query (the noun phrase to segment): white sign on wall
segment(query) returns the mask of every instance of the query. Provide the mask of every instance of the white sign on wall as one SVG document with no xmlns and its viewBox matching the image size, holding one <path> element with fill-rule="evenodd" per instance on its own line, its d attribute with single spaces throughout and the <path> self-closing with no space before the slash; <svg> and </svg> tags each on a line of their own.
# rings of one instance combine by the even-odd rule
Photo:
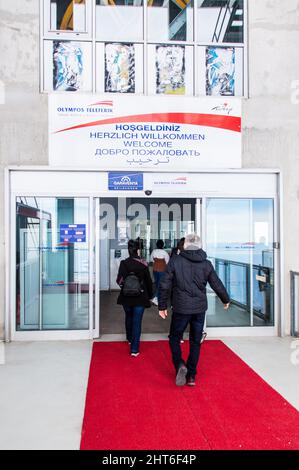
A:
<svg viewBox="0 0 299 470">
<path fill-rule="evenodd" d="M 72 167 L 127 170 L 132 169 L 143 169 L 180 171 L 197 170 L 204 168 L 241 168 L 241 100 L 236 98 L 216 98 L 210 97 L 200 98 L 165 96 L 144 97 L 140 96 L 116 96 L 112 97 L 74 94 L 49 94 L 49 164 L 55 166 L 68 166 Z"/>
</svg>

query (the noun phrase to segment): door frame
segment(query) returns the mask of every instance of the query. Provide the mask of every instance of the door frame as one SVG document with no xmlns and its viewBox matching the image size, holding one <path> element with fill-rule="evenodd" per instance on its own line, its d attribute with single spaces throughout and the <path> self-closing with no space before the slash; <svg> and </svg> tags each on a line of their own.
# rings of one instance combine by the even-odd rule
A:
<svg viewBox="0 0 299 470">
<path fill-rule="evenodd" d="M 250 282 L 250 318 L 251 326 L 239 327 L 207 327 L 206 330 L 210 338 L 229 337 L 235 336 L 238 337 L 250 337 L 254 336 L 261 337 L 284 336 L 282 329 L 284 308 L 283 303 L 283 280 L 281 274 L 281 270 L 283 255 L 283 251 L 281 243 L 281 231 L 282 229 L 279 208 L 282 209 L 279 203 L 279 195 L 262 197 L 249 195 L 247 196 L 244 195 L 240 196 L 210 196 L 202 198 L 202 222 L 203 226 L 202 235 L 202 248 L 206 250 L 207 214 L 206 203 L 207 199 L 248 199 L 252 201 L 256 199 L 269 199 L 273 201 L 273 244 L 279 246 L 279 249 L 273 247 L 274 259 L 273 258 L 274 270 L 274 326 L 253 326 L 253 282 Z M 252 217 L 252 205 L 250 202 L 250 220 Z M 253 275 L 252 270 L 252 264 L 251 262 L 250 273 L 251 280 Z M 252 231 L 253 225 L 250 221 L 250 231 Z"/>
<path fill-rule="evenodd" d="M 18 341 L 62 340 L 82 340 L 93 339 L 95 334 L 93 326 L 93 280 L 94 240 L 93 219 L 94 215 L 93 210 L 93 198 L 89 196 L 73 195 L 74 196 L 58 195 L 54 196 L 53 194 L 45 195 L 38 195 L 31 193 L 21 193 L 25 197 L 31 197 L 34 195 L 38 197 L 53 198 L 85 198 L 89 200 L 88 219 L 88 236 L 89 282 L 89 306 L 88 310 L 89 328 L 81 330 L 27 330 L 17 331 L 16 326 L 16 236 L 16 199 L 21 194 L 15 192 L 11 192 L 10 197 L 10 259 L 12 263 L 10 273 L 10 286 L 15 286 L 10 291 L 10 306 L 11 310 L 10 319 L 10 338 L 5 340 Z M 40 307 L 43 301 L 40 296 Z M 40 309 L 40 319 L 42 315 L 42 311 Z"/>
<path fill-rule="evenodd" d="M 52 189 L 45 191 L 43 188 L 33 192 L 37 178 L 29 183 L 23 175 L 18 175 L 19 179 L 23 176 L 24 183 L 20 184 L 21 188 L 17 191 L 13 189 L 11 174 L 21 172 L 27 172 L 34 173 L 35 177 L 40 173 L 52 174 L 56 177 L 64 176 L 59 174 L 66 171 L 70 178 L 77 173 L 82 173 L 82 181 L 86 173 L 91 174 L 95 177 L 106 172 L 102 170 L 75 168 L 59 168 L 43 166 L 10 166 L 5 169 L 5 279 L 5 322 L 4 329 L 6 341 L 61 340 L 91 339 L 98 337 L 100 317 L 95 314 L 95 325 L 93 325 L 94 306 L 93 287 L 96 251 L 97 247 L 94 227 L 95 209 L 94 198 L 111 197 L 111 193 L 100 185 L 96 192 L 86 188 L 73 190 L 61 188 L 59 192 L 48 183 L 45 187 Z M 89 198 L 89 312 L 89 330 L 25 331 L 15 331 L 15 312 L 16 304 L 15 287 L 16 275 L 15 271 L 16 261 L 16 236 L 15 197 L 20 195 L 30 197 L 60 197 L 65 198 L 84 197 Z M 202 203 L 196 210 L 196 215 L 200 214 L 202 239 L 205 248 L 206 213 L 205 209 L 206 199 L 211 197 L 228 198 L 270 198 L 274 200 L 274 227 L 275 241 L 280 244 L 280 250 L 275 249 L 275 327 L 218 327 L 208 328 L 209 337 L 242 336 L 283 336 L 285 320 L 284 309 L 284 281 L 281 270 L 284 260 L 282 220 L 283 220 L 283 188 L 280 170 L 274 169 L 251 169 L 225 170 L 205 169 L 200 171 L 186 172 L 191 175 L 197 174 L 202 176 L 208 173 L 214 176 L 225 175 L 268 175 L 275 176 L 277 189 L 275 193 L 256 196 L 250 193 L 230 194 L 230 188 L 223 194 L 208 194 L 200 190 L 181 197 L 201 199 Z M 149 197 L 167 198 L 167 194 L 158 193 Z M 178 172 L 165 171 L 166 174 L 178 174 Z M 143 170 L 144 173 L 156 173 L 151 170 Z M 143 197 L 143 191 L 141 195 L 136 193 L 136 197 Z"/>
<path fill-rule="evenodd" d="M 95 327 L 93 331 L 93 338 L 97 338 L 101 337 L 100 333 L 101 321 L 101 313 L 100 290 L 100 252 L 101 254 L 100 245 L 101 241 L 100 236 L 100 225 L 99 221 L 100 211 L 101 199 L 105 200 L 105 197 L 105 196 L 94 198 L 95 204 L 95 220 L 94 222 L 95 232 L 95 298 L 94 302 L 95 308 Z M 189 196 L 185 196 L 180 199 L 194 199 L 195 203 L 195 212 L 194 216 L 195 228 L 196 232 L 201 236 L 202 226 L 202 198 L 198 198 Z M 145 200 L 156 199 L 155 194 L 150 196 L 145 196 L 141 197 L 139 196 L 136 198 Z M 162 200 L 165 199 L 173 199 L 173 195 L 165 195 Z M 113 197 L 117 198 L 122 195 L 119 193 Z M 106 198 L 112 198 L 111 194 L 107 194 Z M 121 197 L 127 197 L 126 195 Z"/>
</svg>

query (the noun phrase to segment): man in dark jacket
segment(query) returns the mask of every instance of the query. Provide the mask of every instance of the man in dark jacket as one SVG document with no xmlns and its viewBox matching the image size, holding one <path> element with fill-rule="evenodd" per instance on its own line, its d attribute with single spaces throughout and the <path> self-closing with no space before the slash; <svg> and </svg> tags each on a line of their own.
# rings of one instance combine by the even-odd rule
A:
<svg viewBox="0 0 299 470">
<path fill-rule="evenodd" d="M 160 287 L 159 314 L 164 320 L 167 316 L 167 301 L 171 292 L 171 298 L 173 314 L 170 328 L 169 341 L 172 354 L 172 358 L 176 371 L 176 384 L 180 386 L 187 384 L 191 386 L 195 386 L 195 379 L 200 351 L 200 346 L 206 311 L 208 307 L 206 291 L 206 286 L 208 282 L 224 305 L 226 311 L 229 307 L 229 296 L 223 284 L 217 275 L 211 262 L 207 259 L 207 255 L 201 248 L 200 238 L 196 234 L 186 235 L 184 250 L 179 256 L 172 257 L 169 263 Z M 180 340 L 189 323 L 190 325 L 190 332 L 189 334 L 190 346 L 189 356 L 186 364 L 182 358 Z"/>
</svg>

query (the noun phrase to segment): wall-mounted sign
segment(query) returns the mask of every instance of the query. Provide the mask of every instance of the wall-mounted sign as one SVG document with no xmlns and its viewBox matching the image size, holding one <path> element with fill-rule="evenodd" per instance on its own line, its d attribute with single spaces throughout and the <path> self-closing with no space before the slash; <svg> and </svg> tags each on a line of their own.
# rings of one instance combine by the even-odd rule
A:
<svg viewBox="0 0 299 470">
<path fill-rule="evenodd" d="M 143 190 L 143 173 L 115 172 L 108 172 L 108 190 L 134 191 Z"/>
<path fill-rule="evenodd" d="M 199 98 L 167 96 L 116 96 L 109 100 L 102 96 L 76 94 L 49 94 L 49 165 L 122 170 L 152 169 L 158 171 L 164 170 L 179 171 L 198 170 L 202 168 L 241 168 L 241 100 L 233 97 L 205 97 Z"/>
<path fill-rule="evenodd" d="M 75 243 L 86 242 L 86 225 L 84 224 L 60 224 L 60 243 L 66 242 L 71 243 Z"/>
</svg>

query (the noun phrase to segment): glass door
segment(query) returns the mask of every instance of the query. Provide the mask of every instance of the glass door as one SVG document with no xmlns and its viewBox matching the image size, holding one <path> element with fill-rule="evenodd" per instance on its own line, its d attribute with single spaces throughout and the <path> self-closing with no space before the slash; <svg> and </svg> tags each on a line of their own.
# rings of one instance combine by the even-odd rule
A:
<svg viewBox="0 0 299 470">
<path fill-rule="evenodd" d="M 89 286 L 90 276 L 89 269 L 90 261 L 89 238 L 89 198 L 27 197 L 18 196 L 16 200 L 16 304 L 15 327 L 16 332 L 33 331 L 67 331 L 88 332 L 90 325 L 90 291 Z"/>
<path fill-rule="evenodd" d="M 206 248 L 208 256 L 227 289 L 231 299 L 231 308 L 225 312 L 221 303 L 212 290 L 208 294 L 209 305 L 207 317 L 207 327 L 233 327 L 274 326 L 274 222 L 274 199 L 213 199 L 206 199 Z"/>
<path fill-rule="evenodd" d="M 123 308 L 116 303 L 119 292 L 119 287 L 116 283 L 116 278 L 121 260 L 128 257 L 127 243 L 129 239 L 140 239 L 141 257 L 148 262 L 150 272 L 154 281 L 151 253 L 155 249 L 158 240 L 163 240 L 163 248 L 170 255 L 182 237 L 197 230 L 200 234 L 201 224 L 201 200 L 193 198 L 182 198 L 178 199 L 170 198 L 105 197 L 100 199 L 95 198 L 95 224 L 96 230 L 95 261 L 95 332 L 100 331 L 101 335 L 106 334 L 123 334 Z M 169 325 L 159 321 L 156 307 L 151 307 L 147 312 L 145 323 L 145 333 L 167 333 Z"/>
</svg>

